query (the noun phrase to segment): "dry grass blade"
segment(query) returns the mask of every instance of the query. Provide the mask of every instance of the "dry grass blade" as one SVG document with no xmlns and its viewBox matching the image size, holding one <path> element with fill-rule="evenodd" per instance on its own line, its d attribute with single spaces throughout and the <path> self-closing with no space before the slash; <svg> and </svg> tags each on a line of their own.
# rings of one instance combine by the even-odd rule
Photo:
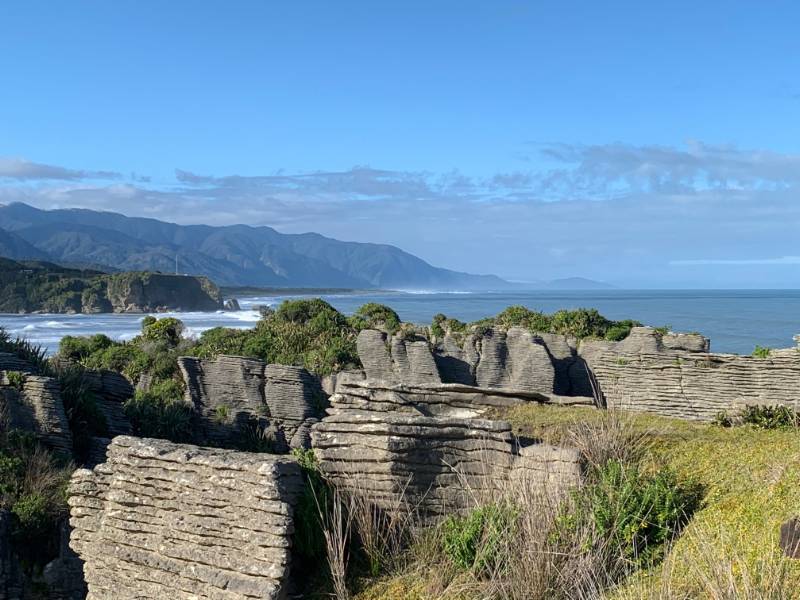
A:
<svg viewBox="0 0 800 600">
<path fill-rule="evenodd" d="M 613 460 L 627 464 L 632 464 L 638 461 L 652 444 L 654 431 L 637 427 L 634 420 L 613 410 L 606 410 L 599 418 L 592 421 L 577 421 L 567 426 L 564 438 L 565 444 L 579 450 L 589 465 L 598 468 Z"/>
<path fill-rule="evenodd" d="M 347 586 L 347 568 L 349 560 L 349 543 L 352 526 L 352 519 L 351 514 L 346 505 L 346 499 L 340 491 L 335 488 L 332 489 L 329 502 L 319 498 L 313 488 L 312 489 L 319 514 L 326 546 L 326 553 L 335 597 L 339 600 L 349 600 L 350 596 Z"/>
</svg>

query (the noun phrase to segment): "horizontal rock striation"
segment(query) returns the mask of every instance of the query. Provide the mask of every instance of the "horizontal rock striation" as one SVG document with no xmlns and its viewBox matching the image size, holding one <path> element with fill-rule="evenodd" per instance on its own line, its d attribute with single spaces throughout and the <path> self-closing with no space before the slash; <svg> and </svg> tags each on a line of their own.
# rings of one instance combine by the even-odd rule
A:
<svg viewBox="0 0 800 600">
<path fill-rule="evenodd" d="M 707 340 L 698 335 L 663 335 L 650 328 L 635 328 L 629 338 L 619 343 L 585 343 L 581 345 L 581 354 L 589 365 L 608 408 L 639 411 L 686 419 L 710 421 L 720 413 L 735 414 L 748 405 L 784 405 L 800 408 L 800 353 L 795 349 L 773 350 L 768 358 L 709 353 Z"/>
<path fill-rule="evenodd" d="M 84 376 L 89 388 L 96 395 L 98 406 L 105 418 L 109 436 L 128 435 L 132 432 L 131 424 L 124 411 L 124 403 L 134 395 L 134 389 L 130 382 L 121 374 L 108 370 L 97 371 L 91 370 L 85 370 Z"/>
<path fill-rule="evenodd" d="M 464 418 L 477 417 L 485 414 L 492 409 L 509 407 L 528 402 L 559 404 L 593 405 L 593 399 L 581 397 L 565 397 L 542 394 L 538 392 L 507 391 L 502 389 L 483 388 L 458 384 L 394 384 L 379 380 L 364 379 L 356 373 L 341 373 L 337 379 L 336 392 L 330 399 L 329 415 L 355 411 L 365 413 L 397 412 L 422 416 L 444 416 Z"/>
<path fill-rule="evenodd" d="M 344 412 L 326 418 L 314 427 L 312 433 L 313 447 L 322 471 L 339 487 L 363 494 L 382 509 L 393 510 L 400 506 L 419 511 L 422 516 L 431 519 L 473 507 L 475 503 L 492 499 L 513 478 L 528 478 L 544 492 L 559 494 L 580 482 L 581 470 L 579 455 L 575 450 L 535 447 L 520 453 L 508 423 L 497 421 L 443 417 L 425 417 L 395 413 L 373 414 Z"/>
<path fill-rule="evenodd" d="M 182 357 L 177 360 L 186 386 L 185 399 L 193 408 L 196 418 L 197 442 L 220 446 L 236 446 L 244 433 L 270 431 L 279 446 L 307 443 L 309 425 L 318 416 L 324 401 L 324 394 L 317 379 L 301 367 L 281 365 L 268 365 L 259 359 L 221 355 L 212 359 Z"/>
<path fill-rule="evenodd" d="M 0 385 L 0 415 L 7 421 L 8 427 L 33 432 L 38 440 L 51 449 L 69 456 L 72 452 L 72 436 L 62 400 L 59 383 L 53 378 L 21 373 L 19 381 L 12 383 L 6 372 L 2 377 L 2 385 Z"/>
<path fill-rule="evenodd" d="M 441 379 L 435 362 L 427 341 L 415 341 L 407 340 L 397 335 L 389 337 L 382 331 L 368 329 L 360 332 L 357 339 L 357 350 L 368 378 L 390 382 L 415 384 L 422 383 L 440 383 Z"/>
<path fill-rule="evenodd" d="M 89 600 L 168 598 L 231 600 L 285 598 L 293 523 L 293 507 L 302 485 L 301 470 L 293 458 L 175 444 L 166 441 L 119 436 L 109 446 L 108 461 L 92 469 L 75 471 L 70 484 L 69 499 L 73 532 L 70 544 L 83 561 Z"/>
</svg>

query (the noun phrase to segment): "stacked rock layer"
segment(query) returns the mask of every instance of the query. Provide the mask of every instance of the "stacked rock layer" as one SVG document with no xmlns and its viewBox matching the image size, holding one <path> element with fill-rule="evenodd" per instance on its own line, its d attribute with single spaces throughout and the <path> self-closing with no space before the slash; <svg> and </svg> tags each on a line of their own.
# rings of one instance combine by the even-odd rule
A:
<svg viewBox="0 0 800 600">
<path fill-rule="evenodd" d="M 292 458 L 174 444 L 166 441 L 119 436 L 109 446 L 107 462 L 92 469 L 75 471 L 70 486 L 71 523 L 73 532 L 70 544 L 83 561 L 89 600 L 168 598 L 235 600 L 284 598 L 290 561 L 290 542 L 293 529 L 293 507 L 303 482 L 298 464 Z"/>
</svg>

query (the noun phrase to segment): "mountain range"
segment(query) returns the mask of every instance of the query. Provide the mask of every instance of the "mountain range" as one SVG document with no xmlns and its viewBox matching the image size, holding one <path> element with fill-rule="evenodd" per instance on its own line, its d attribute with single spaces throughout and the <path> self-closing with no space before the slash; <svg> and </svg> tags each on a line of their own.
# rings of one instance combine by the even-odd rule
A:
<svg viewBox="0 0 800 600">
<path fill-rule="evenodd" d="M 0 205 L 0 255 L 13 259 L 47 260 L 62 264 L 110 270 L 138 270 L 176 272 L 176 257 L 180 273 L 207 276 L 220 285 L 233 286 L 268 286 L 467 290 L 507 289 L 511 284 L 493 275 L 475 275 L 435 267 L 419 258 L 390 245 L 366 243 L 343 242 L 314 233 L 284 234 L 266 226 L 254 227 L 243 225 L 216 227 L 204 225 L 179 225 L 146 218 L 128 217 L 122 214 L 81 209 L 41 210 L 22 203 Z"/>
<path fill-rule="evenodd" d="M 80 209 L 42 210 L 23 203 L 0 205 L 0 255 L 15 260 L 45 260 L 72 267 L 116 271 L 155 271 L 205 276 L 222 286 L 371 288 L 425 290 L 498 290 L 527 287 L 551 289 L 602 287 L 598 282 L 576 278 L 530 286 L 511 283 L 493 275 L 477 275 L 440 268 L 394 246 L 384 244 L 344 242 L 313 233 L 285 234 L 266 226 L 234 225 L 230 226 L 180 225 L 149 218 L 129 217 L 118 213 Z"/>
</svg>

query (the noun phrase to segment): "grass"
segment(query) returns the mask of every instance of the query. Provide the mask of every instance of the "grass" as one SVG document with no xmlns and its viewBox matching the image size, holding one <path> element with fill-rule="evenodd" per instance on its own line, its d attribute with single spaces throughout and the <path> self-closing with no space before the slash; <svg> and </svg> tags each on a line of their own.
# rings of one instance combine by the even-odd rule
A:
<svg viewBox="0 0 800 600">
<path fill-rule="evenodd" d="M 679 479 L 695 481 L 704 487 L 703 501 L 679 538 L 670 544 L 663 562 L 632 575 L 611 591 L 593 597 L 623 600 L 710 598 L 715 600 L 742 599 L 800 599 L 800 562 L 781 558 L 778 542 L 780 524 L 800 512 L 800 433 L 795 429 L 764 430 L 749 426 L 727 428 L 648 415 L 631 414 L 630 427 L 641 435 L 645 463 L 661 464 L 672 470 Z M 517 434 L 553 443 L 570 443 L 570 431 L 579 423 L 601 426 L 607 413 L 592 408 L 527 405 L 495 413 L 492 417 L 508 419 Z M 397 600 L 404 598 L 455 600 L 461 598 L 472 598 L 465 589 L 451 584 L 444 590 L 436 587 L 438 572 L 430 570 L 385 577 L 369 583 L 355 596 L 356 600 Z"/>
</svg>

